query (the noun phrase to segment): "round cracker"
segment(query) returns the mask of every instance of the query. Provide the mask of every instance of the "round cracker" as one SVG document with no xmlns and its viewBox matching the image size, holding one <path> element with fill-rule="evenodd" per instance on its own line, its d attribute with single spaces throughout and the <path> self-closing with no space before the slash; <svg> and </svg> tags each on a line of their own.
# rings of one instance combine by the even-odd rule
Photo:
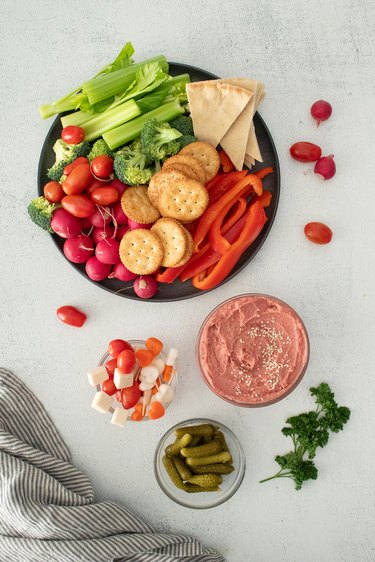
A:
<svg viewBox="0 0 375 562">
<path fill-rule="evenodd" d="M 191 257 L 193 252 L 194 242 L 193 244 L 193 239 L 189 231 L 185 228 L 184 227 L 187 244 L 185 253 L 183 257 L 174 267 L 181 267 L 187 263 Z"/>
<path fill-rule="evenodd" d="M 187 239 L 184 227 L 179 223 L 173 219 L 167 218 L 161 218 L 151 227 L 151 232 L 158 236 L 162 243 L 163 249 L 163 254 L 162 267 L 174 267 L 185 255 L 187 247 Z"/>
<path fill-rule="evenodd" d="M 206 189 L 201 183 L 183 176 L 183 180 L 176 180 L 172 183 L 166 185 L 164 189 L 160 192 L 158 202 L 158 207 L 162 216 L 182 221 L 190 221 L 199 218 L 204 212 L 208 205 L 208 194 Z"/>
<path fill-rule="evenodd" d="M 177 180 L 183 180 L 186 176 L 180 172 L 175 170 L 163 169 L 152 176 L 149 184 L 148 191 L 148 195 L 153 205 L 158 209 L 158 203 L 160 194 L 163 189 Z"/>
<path fill-rule="evenodd" d="M 154 273 L 161 265 L 163 257 L 163 248 L 160 239 L 150 231 L 145 229 L 135 229 L 127 232 L 123 237 L 120 243 L 119 251 L 121 260 L 125 267 L 135 274 L 142 275 L 146 275 Z"/>
<path fill-rule="evenodd" d="M 178 172 L 191 179 L 196 179 L 194 180 L 200 181 L 197 175 L 194 170 L 187 165 L 183 163 L 177 161 L 177 162 L 171 164 L 167 164 L 167 166 L 163 166 L 162 170 L 174 171 Z"/>
<path fill-rule="evenodd" d="M 160 216 L 158 209 L 153 206 L 149 198 L 147 186 L 141 185 L 137 186 L 132 186 L 127 188 L 124 192 L 121 198 L 121 204 L 123 212 L 132 220 L 139 223 L 144 224 L 154 223 Z"/>
<path fill-rule="evenodd" d="M 206 182 L 206 173 L 204 168 L 200 161 L 196 158 L 187 154 L 182 154 L 180 153 L 167 159 L 163 165 L 163 169 L 168 168 L 174 164 L 183 164 L 191 169 L 196 177 L 192 178 L 204 183 Z"/>
<path fill-rule="evenodd" d="M 197 159 L 203 167 L 205 171 L 206 177 L 205 184 L 209 181 L 218 173 L 220 166 L 220 160 L 218 152 L 214 146 L 206 142 L 199 141 L 190 144 L 185 147 L 181 150 L 179 154 L 184 155 L 188 155 L 193 157 Z"/>
</svg>

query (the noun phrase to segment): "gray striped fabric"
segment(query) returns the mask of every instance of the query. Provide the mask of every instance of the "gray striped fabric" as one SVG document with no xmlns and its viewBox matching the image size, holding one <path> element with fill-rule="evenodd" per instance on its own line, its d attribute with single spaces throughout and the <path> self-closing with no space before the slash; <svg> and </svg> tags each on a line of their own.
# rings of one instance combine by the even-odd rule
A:
<svg viewBox="0 0 375 562">
<path fill-rule="evenodd" d="M 222 556 L 204 547 L 195 539 L 178 535 L 157 534 L 151 526 L 132 514 L 125 508 L 110 502 L 93 503 L 94 494 L 91 484 L 86 475 L 73 466 L 70 454 L 50 418 L 36 397 L 15 375 L 4 369 L 0 369 L 0 561 L 35 562 L 186 562 L 225 562 Z"/>
</svg>

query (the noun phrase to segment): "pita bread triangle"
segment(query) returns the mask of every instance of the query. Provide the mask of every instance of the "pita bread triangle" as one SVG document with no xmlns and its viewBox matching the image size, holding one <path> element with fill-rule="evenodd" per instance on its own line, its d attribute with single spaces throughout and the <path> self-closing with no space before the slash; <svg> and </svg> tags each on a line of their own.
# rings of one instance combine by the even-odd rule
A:
<svg viewBox="0 0 375 562">
<path fill-rule="evenodd" d="M 240 87 L 227 83 L 221 83 L 214 80 L 210 81 L 193 82 L 186 85 L 186 89 L 195 135 L 199 140 L 208 142 L 216 147 L 219 143 L 232 124 L 240 114 L 252 97 L 252 93 L 245 88 Z"/>
</svg>

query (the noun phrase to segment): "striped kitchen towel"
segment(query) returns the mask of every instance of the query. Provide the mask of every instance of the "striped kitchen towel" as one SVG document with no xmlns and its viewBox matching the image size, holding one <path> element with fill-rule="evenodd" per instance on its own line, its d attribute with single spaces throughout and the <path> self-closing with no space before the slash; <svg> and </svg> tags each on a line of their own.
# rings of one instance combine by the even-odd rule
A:
<svg viewBox="0 0 375 562">
<path fill-rule="evenodd" d="M 7 562 L 184 562 L 225 562 L 221 555 L 204 547 L 195 539 L 179 535 L 157 534 L 153 528 L 123 507 L 110 502 L 94 503 L 93 489 L 87 476 L 73 466 L 70 454 L 49 416 L 34 394 L 13 374 L 0 368 L 0 562 Z"/>
</svg>

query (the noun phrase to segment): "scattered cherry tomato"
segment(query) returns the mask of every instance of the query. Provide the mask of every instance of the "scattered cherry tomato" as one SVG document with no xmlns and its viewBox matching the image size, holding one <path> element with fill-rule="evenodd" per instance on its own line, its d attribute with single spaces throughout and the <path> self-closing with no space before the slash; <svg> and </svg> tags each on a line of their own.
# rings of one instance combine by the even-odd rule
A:
<svg viewBox="0 0 375 562">
<path fill-rule="evenodd" d="M 49 181 L 44 187 L 43 192 L 45 197 L 49 202 L 54 203 L 59 203 L 65 195 L 65 194 L 60 183 L 56 181 Z"/>
<path fill-rule="evenodd" d="M 88 159 L 85 157 L 79 157 L 69 164 L 64 168 L 63 173 L 64 175 L 68 175 L 78 166 L 82 164 L 88 164 Z"/>
<path fill-rule="evenodd" d="M 141 367 L 145 367 L 149 365 L 150 365 L 154 358 L 153 354 L 150 350 L 146 349 L 138 349 L 135 353 L 135 355 Z"/>
<path fill-rule="evenodd" d="M 147 349 L 155 356 L 159 355 L 161 352 L 163 348 L 163 343 L 155 337 L 151 337 L 146 340 L 145 344 Z"/>
<path fill-rule="evenodd" d="M 121 401 L 123 408 L 127 410 L 135 406 L 141 396 L 141 392 L 139 388 L 139 382 L 135 381 L 131 387 L 126 388 L 122 389 L 121 394 Z M 117 392 L 116 395 L 117 398 Z"/>
<path fill-rule="evenodd" d="M 117 358 L 121 352 L 125 350 L 129 350 L 133 352 L 133 348 L 132 347 L 129 343 L 124 340 L 120 339 L 114 339 L 109 342 L 108 347 L 108 352 L 111 356 L 114 359 L 118 359 Z"/>
<path fill-rule="evenodd" d="M 62 306 L 55 311 L 59 319 L 64 323 L 77 327 L 82 327 L 88 317 L 82 312 L 76 308 L 72 306 Z"/>
<path fill-rule="evenodd" d="M 330 228 L 326 225 L 322 223 L 318 222 L 313 222 L 306 224 L 304 228 L 304 232 L 307 238 L 311 241 L 317 244 L 327 244 L 331 241 L 333 234 Z"/>
<path fill-rule="evenodd" d="M 106 370 L 110 379 L 113 379 L 114 375 L 115 368 L 117 367 L 117 363 L 116 359 L 112 359 L 108 361 L 107 361 L 105 365 Z"/>
<path fill-rule="evenodd" d="M 81 127 L 75 126 L 67 126 L 62 129 L 61 136 L 62 140 L 68 144 L 77 144 L 81 143 L 84 139 L 85 134 L 83 129 Z"/>
<path fill-rule="evenodd" d="M 100 178 L 107 178 L 112 173 L 113 169 L 113 160 L 110 156 L 106 155 L 99 155 L 92 160 L 91 164 L 91 168 L 94 175 Z"/>
<path fill-rule="evenodd" d="M 293 158 L 298 161 L 303 162 L 312 162 L 318 160 L 321 156 L 322 152 L 320 147 L 312 143 L 308 142 L 302 142 L 298 142 L 293 144 L 290 148 L 290 153 Z"/>
<path fill-rule="evenodd" d="M 104 206 L 110 205 L 114 203 L 118 200 L 119 194 L 117 190 L 112 187 L 106 186 L 104 187 L 98 187 L 91 192 L 90 196 L 92 201 L 99 205 Z"/>
<path fill-rule="evenodd" d="M 73 169 L 65 180 L 62 185 L 63 191 L 68 195 L 75 195 L 83 192 L 90 183 L 92 179 L 92 176 L 89 164 L 81 164 Z"/>
<path fill-rule="evenodd" d="M 86 194 L 91 195 L 92 192 L 98 188 L 103 187 L 107 185 L 107 183 L 97 179 L 93 178 L 89 185 L 88 186 L 85 191 Z"/>
<path fill-rule="evenodd" d="M 117 358 L 117 366 L 120 370 L 123 373 L 127 373 L 131 372 L 135 364 L 135 356 L 133 351 L 128 349 L 124 349 L 126 350 L 121 351 Z"/>
<path fill-rule="evenodd" d="M 62 199 L 61 204 L 64 209 L 74 216 L 80 218 L 84 218 L 88 217 L 94 213 L 95 209 L 95 205 L 87 196 L 83 195 L 67 195 Z"/>
<path fill-rule="evenodd" d="M 102 383 L 101 390 L 107 394 L 111 396 L 113 396 L 117 391 L 117 389 L 113 381 L 114 380 L 108 379 Z"/>
</svg>

